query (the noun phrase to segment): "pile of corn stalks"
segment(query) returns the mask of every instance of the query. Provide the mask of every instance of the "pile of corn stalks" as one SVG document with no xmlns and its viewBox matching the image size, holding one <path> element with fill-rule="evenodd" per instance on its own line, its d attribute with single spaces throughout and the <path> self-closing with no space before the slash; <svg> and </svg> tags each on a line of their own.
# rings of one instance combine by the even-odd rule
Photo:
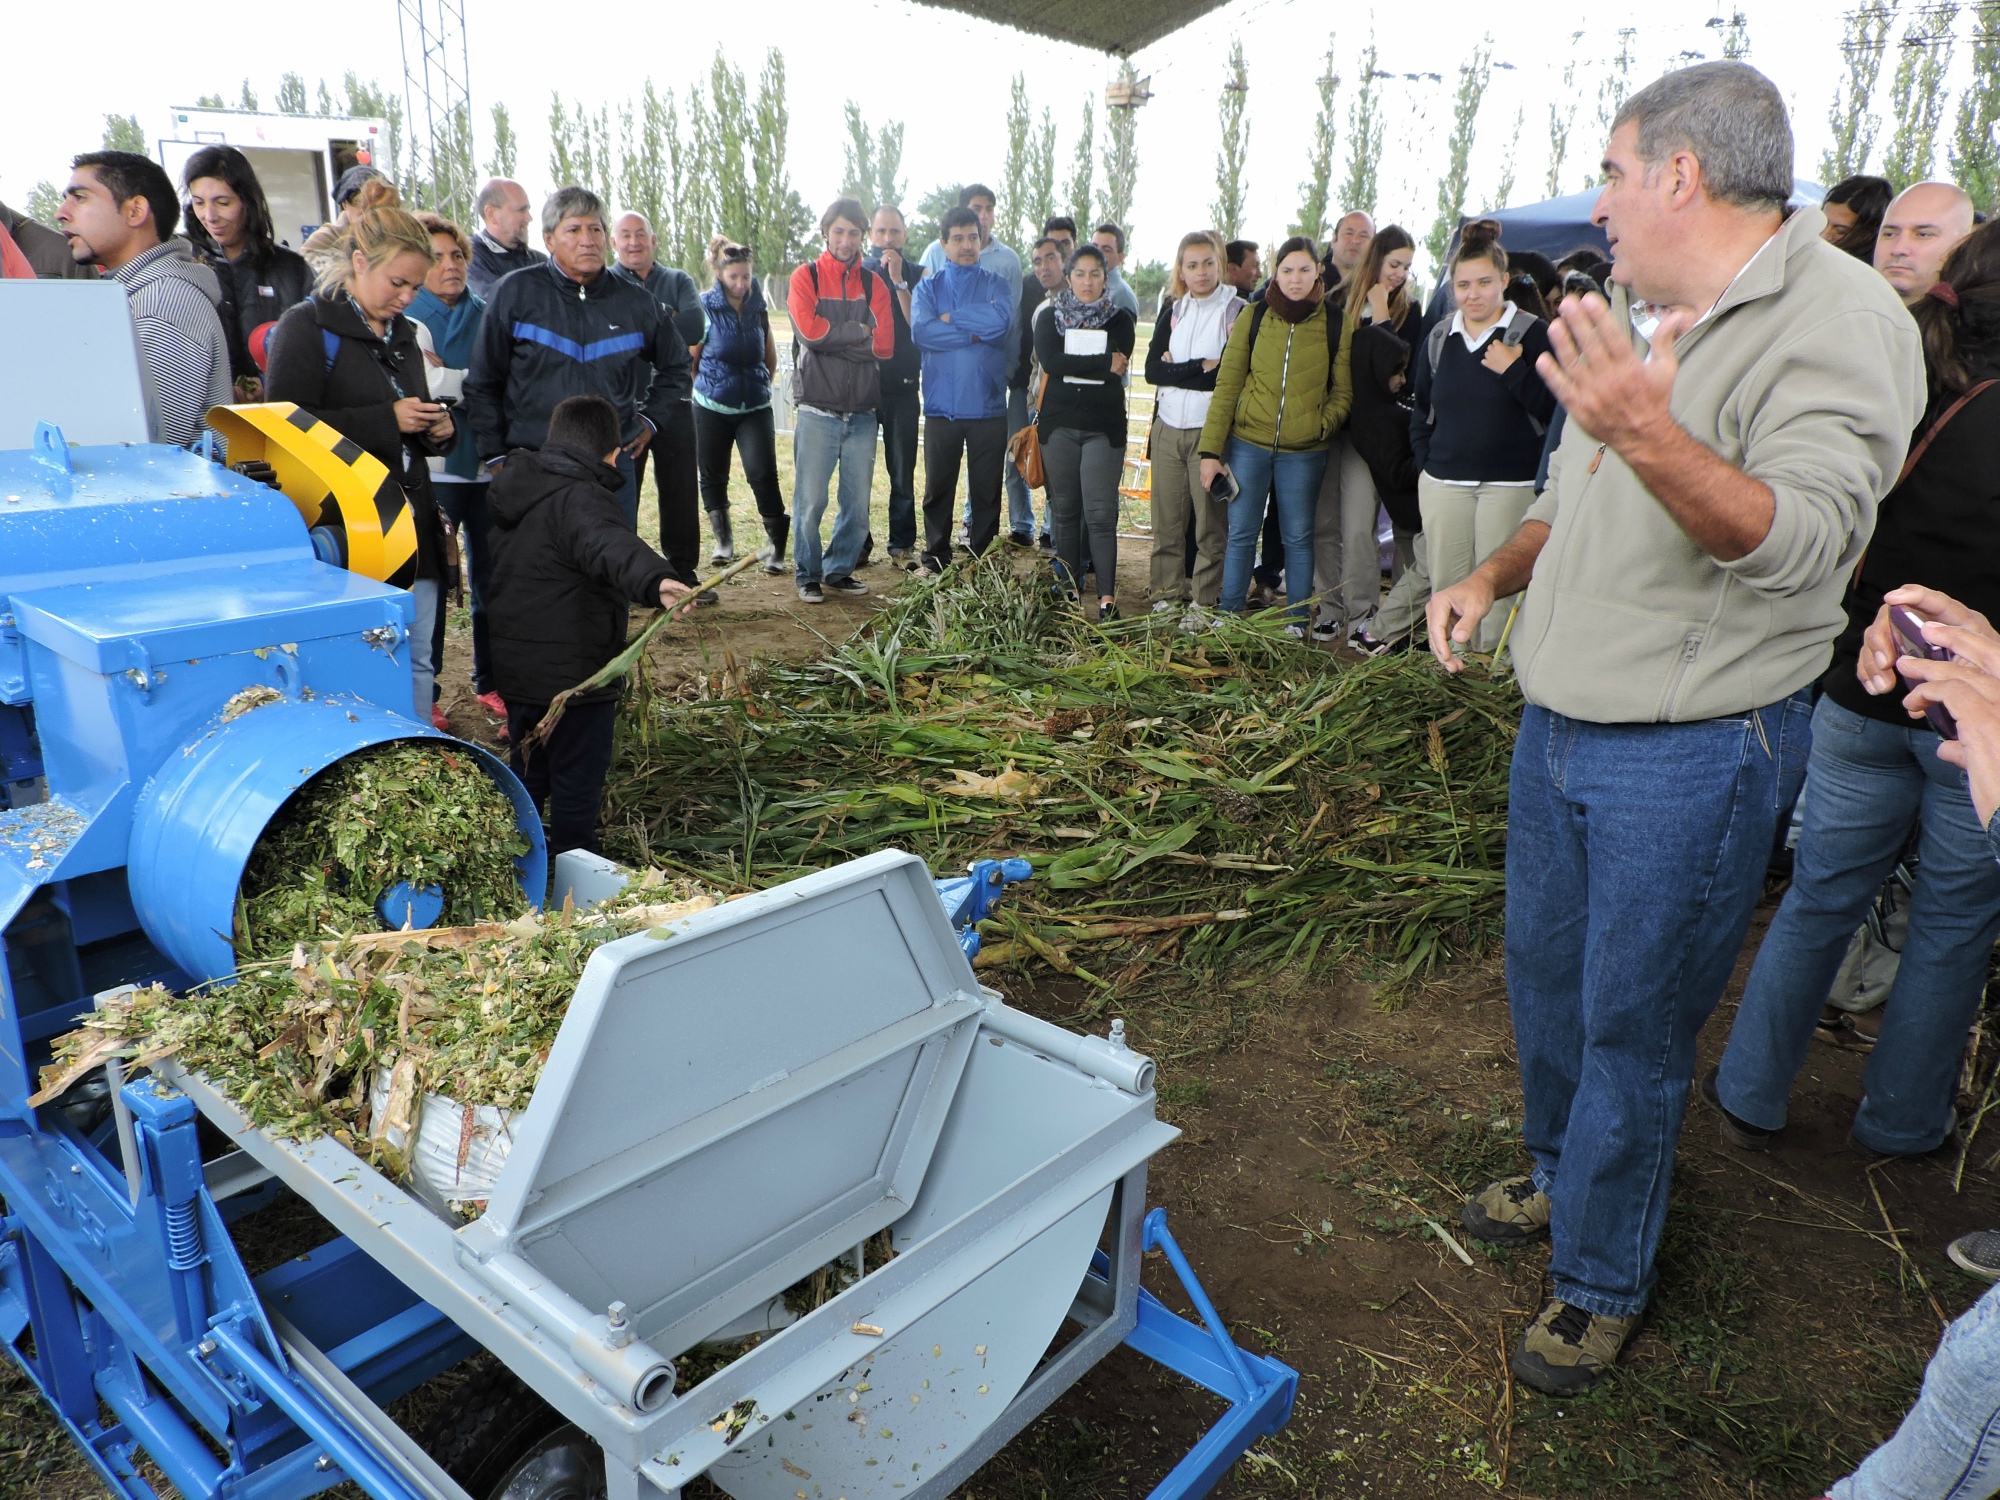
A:
<svg viewBox="0 0 2000 1500">
<path fill-rule="evenodd" d="M 996 552 L 902 598 L 860 635 L 816 661 L 710 673 L 674 697 L 638 695 L 607 792 L 607 836 L 615 853 L 735 888 L 759 887 L 891 845 L 919 854 L 942 876 L 981 856 L 1023 855 L 1037 871 L 987 926 L 982 965 L 1045 965 L 1101 986 L 1127 960 L 1171 958 L 1201 970 L 1247 961 L 1308 966 L 1367 952 L 1404 978 L 1496 933 L 1502 896 L 1508 762 L 1520 704 L 1512 685 L 1480 666 L 1448 680 L 1426 656 L 1345 660 L 1286 637 L 1280 624 L 1245 618 L 1190 636 L 1167 614 L 1100 629 L 1059 604 L 1043 567 L 1024 572 Z"/>
<path fill-rule="evenodd" d="M 648 872 L 616 900 L 596 909 L 421 931 L 361 933 L 294 947 L 286 958 L 241 964 L 236 982 L 179 996 L 157 986 L 113 998 L 58 1043 L 39 1098 L 51 1098 L 112 1057 L 138 1068 L 171 1056 L 221 1090 L 257 1125 L 280 1137 L 307 1141 L 327 1134 L 404 1182 L 408 1165 L 393 1142 L 415 1139 L 416 1115 L 426 1094 L 447 1094 L 469 1123 L 480 1106 L 512 1111 L 527 1107 L 589 954 L 606 941 L 648 929 L 716 904 L 717 898 L 694 884 Z M 390 1081 L 385 1100 L 375 1086 L 385 1073 Z"/>
</svg>

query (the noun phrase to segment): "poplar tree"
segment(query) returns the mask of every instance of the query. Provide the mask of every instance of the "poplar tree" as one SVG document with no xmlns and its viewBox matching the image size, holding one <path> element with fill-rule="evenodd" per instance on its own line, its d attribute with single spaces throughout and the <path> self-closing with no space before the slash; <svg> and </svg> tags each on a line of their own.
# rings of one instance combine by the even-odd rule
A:
<svg viewBox="0 0 2000 1500">
<path fill-rule="evenodd" d="M 841 196 L 855 197 L 871 215 L 876 205 L 873 200 L 874 186 L 877 174 L 875 141 L 871 127 L 867 124 L 857 103 L 850 98 L 844 105 L 844 120 L 847 136 L 844 146 L 844 168 Z"/>
<path fill-rule="evenodd" d="M 1107 125 L 1108 141 L 1104 151 L 1105 187 L 1098 199 L 1102 222 L 1117 223 L 1129 237 L 1131 227 L 1131 207 L 1135 195 L 1138 160 L 1136 148 L 1137 100 L 1131 98 L 1130 91 L 1136 90 L 1138 79 L 1129 58 L 1121 64 L 1119 82 L 1127 91 L 1127 103 L 1111 109 Z"/>
<path fill-rule="evenodd" d="M 238 108 L 247 111 L 255 112 L 259 109 L 258 97 L 247 78 L 242 81 Z"/>
<path fill-rule="evenodd" d="M 1504 209 L 1509 206 L 1515 183 L 1518 151 L 1525 121 L 1525 107 L 1519 107 L 1503 160 L 1501 174 L 1489 203 L 1491 209 Z"/>
<path fill-rule="evenodd" d="M 276 98 L 276 107 L 279 112 L 292 115 L 305 115 L 308 111 L 306 88 L 302 75 L 296 72 L 287 72 L 282 75 Z"/>
<path fill-rule="evenodd" d="M 148 148 L 146 134 L 135 115 L 105 114 L 102 149 L 147 154 Z"/>
<path fill-rule="evenodd" d="M 1846 75 L 1839 82 L 1829 116 L 1832 142 L 1820 162 L 1820 178 L 1829 185 L 1866 170 L 1881 123 L 1870 107 L 1886 52 L 1888 36 L 1899 0 L 1868 0 L 1846 16 L 1841 50 L 1846 64 Z"/>
<path fill-rule="evenodd" d="M 1226 240 L 1239 239 L 1248 191 L 1247 160 L 1251 130 L 1247 118 L 1248 79 L 1247 69 L 1240 38 L 1233 38 L 1218 107 L 1221 142 L 1216 161 L 1216 199 L 1210 204 L 1210 219 Z M 1115 222 L 1122 222 L 1116 214 L 1106 215 Z"/>
<path fill-rule="evenodd" d="M 1991 215 L 2000 199 L 2000 0 L 1977 0 L 1973 8 L 1973 61 L 1970 83 L 1959 99 L 1953 140 L 1949 149 L 1950 177 L 1972 197 L 1975 207 Z"/>
<path fill-rule="evenodd" d="M 53 183 L 42 179 L 30 191 L 23 209 L 27 217 L 52 229 L 56 228 L 56 215 L 62 200 L 62 190 Z"/>
<path fill-rule="evenodd" d="M 1336 71 L 1334 36 L 1330 33 L 1321 75 L 1317 80 L 1319 102 L 1309 163 L 1309 177 L 1300 185 L 1301 205 L 1297 222 L 1292 227 L 1292 233 L 1309 236 L 1317 243 L 1324 243 L 1327 233 L 1337 131 L 1336 102 L 1341 79 Z"/>
<path fill-rule="evenodd" d="M 658 260 L 677 264 L 679 259 L 673 217 L 676 202 L 670 181 L 665 139 L 660 129 L 660 98 L 649 76 L 645 81 L 637 108 L 629 100 L 620 106 L 621 156 L 619 175 L 619 201 L 624 208 L 645 215 L 659 241 Z"/>
<path fill-rule="evenodd" d="M 750 237 L 745 241 L 756 249 L 758 269 L 771 272 L 794 261 L 812 217 L 790 181 L 787 160 L 789 117 L 785 64 L 781 50 L 774 47 L 767 49 L 746 134 L 753 186 L 749 197 Z M 900 158 L 900 126 L 896 138 L 896 155 Z M 879 174 L 882 152 L 878 145 L 877 162 Z M 883 184 L 879 175 L 875 190 L 879 194 Z"/>
<path fill-rule="evenodd" d="M 1087 234 L 1086 225 L 1090 223 L 1094 166 L 1094 99 L 1086 94 L 1083 103 L 1083 111 L 1068 190 L 1069 216 L 1075 219 L 1081 234 Z"/>
<path fill-rule="evenodd" d="M 1032 147 L 1025 214 L 1029 231 L 1038 238 L 1042 225 L 1057 213 L 1056 180 L 1057 129 L 1052 110 L 1045 105 L 1038 131 Z"/>
<path fill-rule="evenodd" d="M 1935 142 L 1947 101 L 1944 85 L 1954 47 L 1952 31 L 1959 7 L 1954 0 L 1925 5 L 1910 22 L 1902 38 L 1901 53 L 1892 85 L 1892 112 L 1897 124 L 1884 156 L 1883 173 L 1897 190 L 1930 177 L 1935 155 Z"/>
<path fill-rule="evenodd" d="M 316 113 L 322 116 L 332 117 L 337 113 L 334 99 L 326 81 L 323 77 L 318 81 L 316 100 Z"/>
<path fill-rule="evenodd" d="M 1348 132 L 1349 146 L 1347 168 L 1338 205 L 1346 212 L 1361 211 L 1373 216 L 1377 204 L 1379 164 L 1384 140 L 1376 46 L 1372 38 L 1358 65 L 1356 95 L 1349 109 Z"/>
<path fill-rule="evenodd" d="M 1606 75 L 1600 82 L 1598 92 L 1598 118 L 1601 139 L 1609 140 L 1612 123 L 1631 90 L 1631 74 L 1634 62 L 1633 44 L 1637 28 L 1625 27 L 1618 31 L 1618 51 L 1610 61 Z"/>
<path fill-rule="evenodd" d="M 403 102 L 399 94 L 387 93 L 375 80 L 363 81 L 356 72 L 349 70 L 344 76 L 343 85 L 349 116 L 360 118 L 382 118 L 385 122 L 384 138 L 374 165 L 401 190 L 408 191 L 412 186 L 406 177 L 402 140 L 404 117 Z"/>
<path fill-rule="evenodd" d="M 874 185 L 874 199 L 876 207 L 891 206 L 900 212 L 908 180 L 899 176 L 905 137 L 905 123 L 893 120 L 878 127 L 876 154 L 876 179 Z"/>
<path fill-rule="evenodd" d="M 1576 63 L 1573 57 L 1565 64 L 1561 78 L 1561 94 L 1548 102 L 1549 124 L 1549 167 L 1545 185 L 1547 198 L 1562 196 L 1563 168 L 1567 159 L 1569 138 L 1580 105 L 1575 85 Z M 1573 45 L 1578 37 L 1572 37 Z"/>
<path fill-rule="evenodd" d="M 1007 147 L 999 202 L 996 206 L 995 234 L 1003 243 L 1017 247 L 1024 245 L 1024 227 L 1028 218 L 1035 144 L 1033 137 L 1034 122 L 1024 74 L 1017 72 L 1012 79 L 1006 122 Z"/>
<path fill-rule="evenodd" d="M 512 179 L 516 171 L 518 155 L 518 141 L 513 129 L 507 106 L 504 102 L 496 102 L 492 107 L 492 153 L 486 165 L 487 176 Z"/>
<path fill-rule="evenodd" d="M 1454 97 L 1452 125 L 1447 142 L 1447 166 L 1438 183 L 1436 219 L 1425 244 L 1433 265 L 1441 264 L 1447 246 L 1462 217 L 1468 182 L 1470 157 L 1475 142 L 1477 119 L 1491 72 L 1491 42 L 1489 37 L 1460 68 L 1460 81 Z"/>
</svg>

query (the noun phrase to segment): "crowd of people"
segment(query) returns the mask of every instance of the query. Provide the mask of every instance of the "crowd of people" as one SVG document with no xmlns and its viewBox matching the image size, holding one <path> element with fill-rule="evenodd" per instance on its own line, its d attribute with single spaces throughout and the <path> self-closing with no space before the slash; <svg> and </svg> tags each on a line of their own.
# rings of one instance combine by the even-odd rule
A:
<svg viewBox="0 0 2000 1500">
<path fill-rule="evenodd" d="M 1493 220 L 1464 226 L 1424 307 L 1408 232 L 1348 212 L 1325 245 L 1294 235 L 1270 251 L 1199 228 L 1181 236 L 1159 306 L 1146 311 L 1123 276 L 1124 230 L 1051 217 L 1023 256 L 993 237 L 994 193 L 971 183 L 916 259 L 900 211 L 839 197 L 820 216 L 821 252 L 790 274 L 794 477 L 789 512 L 779 486 L 772 395 L 781 355 L 749 247 L 715 239 L 705 287 L 659 262 L 653 226 L 566 185 L 534 214 L 518 183 L 487 183 L 471 229 L 402 207 L 391 184 L 361 168 L 337 184 L 338 217 L 294 252 L 278 243 L 249 162 L 225 145 L 198 151 L 177 188 L 143 156 L 80 155 L 60 211 L 64 256 L 28 222 L 0 213 L 0 233 L 44 275 L 97 267 L 127 287 L 158 441 L 194 440 L 207 407 L 234 399 L 293 402 L 378 458 L 401 483 L 417 523 L 414 711 L 433 715 L 443 585 L 462 566 L 472 600 L 475 692 L 507 725 L 517 768 L 548 812 L 551 851 L 594 844 L 616 691 L 587 694 L 525 759 L 548 703 L 623 647 L 628 605 L 670 605 L 697 583 L 700 499 L 718 563 L 735 557 L 727 497 L 733 452 L 757 504 L 766 572 L 791 570 L 801 602 L 864 594 L 875 462 L 887 464 L 887 559 L 927 576 L 1002 542 L 1051 554 L 1056 588 L 1097 621 L 1118 617 L 1118 513 L 1134 362 L 1153 389 L 1148 605 L 1187 631 L 1266 606 L 1294 633 L 1368 652 L 1427 649 L 1446 672 L 1507 647 L 1525 700 L 1509 795 L 1505 957 L 1533 1172 L 1494 1182 L 1464 1204 L 1465 1229 L 1495 1244 L 1549 1238 L 1551 1296 L 1511 1353 L 1518 1380 L 1561 1396 L 1610 1371 L 1647 1309 L 1684 1111 L 1699 1096 L 1733 1149 L 1770 1150 L 1813 1036 L 1871 1048 L 1850 1141 L 1871 1163 L 1952 1149 L 1959 1069 L 2000 922 L 2000 458 L 2000 233 L 1954 185 L 1848 178 L 1819 207 L 1794 205 L 1792 133 L 1776 88 L 1743 63 L 1685 67 L 1630 96 L 1612 123 L 1595 219 L 1614 255 L 1509 253 Z M 2000 1286 L 1949 1330 L 1904 1428 L 1833 1496 L 1989 1494 L 2000 1481 L 1985 1434 L 2000 1420 Z M 1901 964 L 1872 1030 L 1823 1011 L 1836 972 L 1885 877 L 1914 868 Z M 1696 1081 L 1696 1043 L 1740 952 L 1774 848 L 1793 844 L 1790 884 L 1759 952 L 1719 1066 Z M 1971 1274 L 2000 1282 L 2000 1232 L 1971 1232 L 1950 1253 Z M 639 493 L 651 454 L 661 546 L 637 537 Z"/>
</svg>

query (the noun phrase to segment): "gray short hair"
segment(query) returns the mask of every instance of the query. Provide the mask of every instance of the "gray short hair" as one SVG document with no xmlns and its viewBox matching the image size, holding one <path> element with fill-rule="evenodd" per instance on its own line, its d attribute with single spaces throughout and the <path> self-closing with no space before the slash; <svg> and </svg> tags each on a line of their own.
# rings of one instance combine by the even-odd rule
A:
<svg viewBox="0 0 2000 1500">
<path fill-rule="evenodd" d="M 1638 155 L 1650 167 L 1677 150 L 1691 151 L 1699 163 L 1709 197 L 1744 208 L 1782 207 L 1793 193 L 1794 140 L 1782 96 L 1766 76 L 1742 62 L 1720 61 L 1699 64 L 1667 74 L 1625 100 L 1611 125 L 1614 133 L 1627 122 L 1636 122 Z"/>
<path fill-rule="evenodd" d="M 608 235 L 610 227 L 605 206 L 600 198 L 588 189 L 574 184 L 560 187 L 545 201 L 541 214 L 542 232 L 545 238 L 553 234 L 559 224 L 570 217 L 595 217 Z"/>
</svg>

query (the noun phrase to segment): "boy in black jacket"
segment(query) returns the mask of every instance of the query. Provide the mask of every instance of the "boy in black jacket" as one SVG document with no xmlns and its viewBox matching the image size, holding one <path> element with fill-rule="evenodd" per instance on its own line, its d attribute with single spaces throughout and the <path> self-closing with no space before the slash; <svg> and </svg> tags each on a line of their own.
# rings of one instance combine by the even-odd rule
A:
<svg viewBox="0 0 2000 1500">
<path fill-rule="evenodd" d="M 488 501 L 494 557 L 487 601 L 494 675 L 507 709 L 513 768 L 539 807 L 546 805 L 549 855 L 573 848 L 595 849 L 604 782 L 612 757 L 618 688 L 612 685 L 572 699 L 548 740 L 524 756 L 521 747 L 556 695 L 589 678 L 626 647 L 628 603 L 667 606 L 687 592 L 668 562 L 628 528 L 616 496 L 624 481 L 615 466 L 621 437 L 617 409 L 603 396 L 582 394 L 556 404 L 542 449 L 514 451 L 492 484 Z"/>
</svg>

